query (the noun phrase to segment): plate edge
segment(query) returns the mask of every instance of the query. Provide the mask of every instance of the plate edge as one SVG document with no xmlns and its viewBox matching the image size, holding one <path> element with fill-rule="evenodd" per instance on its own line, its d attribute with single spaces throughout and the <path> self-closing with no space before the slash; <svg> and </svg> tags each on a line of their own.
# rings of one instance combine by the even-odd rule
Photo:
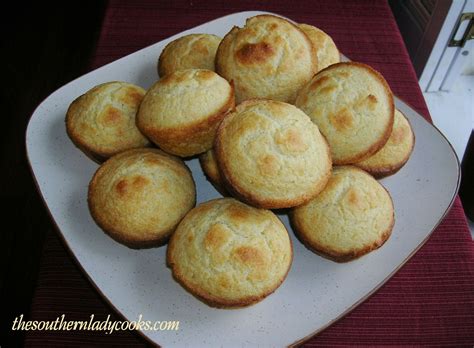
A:
<svg viewBox="0 0 474 348">
<path fill-rule="evenodd" d="M 442 222 L 453 206 L 459 190 L 461 179 L 461 172 L 459 159 L 455 151 L 453 146 L 445 136 L 438 128 L 423 117 L 412 107 L 402 99 L 395 95 L 393 96 L 406 107 L 414 111 L 417 116 L 421 118 L 438 132 L 450 147 L 451 151 L 454 155 L 456 162 L 457 180 L 456 187 L 449 204 L 441 217 L 429 233 L 413 251 L 385 278 L 368 293 L 358 301 L 348 308 L 348 309 L 319 329 L 300 339 L 287 346 L 289 347 L 298 347 L 308 341 L 333 325 L 355 309 L 371 297 L 397 273 L 426 243 L 429 240 L 433 233 Z"/>
<path fill-rule="evenodd" d="M 276 13 L 264 11 L 251 11 L 245 11 L 237 12 L 220 17 L 214 19 L 183 31 L 165 39 L 147 46 L 118 59 L 97 68 L 72 80 L 54 91 L 42 100 L 30 115 L 25 133 L 25 149 L 28 166 L 30 172 L 37 191 L 55 229 L 67 251 L 77 265 L 90 283 L 110 307 L 114 310 L 117 315 L 126 321 L 129 321 L 125 316 L 109 299 L 100 289 L 85 270 L 80 262 L 75 255 L 66 239 L 62 233 L 47 204 L 37 180 L 29 155 L 29 149 L 27 141 L 31 122 L 37 110 L 51 97 L 62 89 L 85 76 L 93 73 L 131 55 L 137 54 L 163 41 L 177 36 L 201 26 L 229 17 L 246 13 L 272 14 L 287 18 Z M 411 106 L 398 96 L 393 96 L 406 107 L 412 110 L 416 115 L 424 120 L 428 125 L 432 127 L 439 133 L 449 146 L 456 160 L 457 181 L 455 190 L 449 204 L 443 214 L 433 228 L 418 246 L 385 278 L 368 293 L 345 311 L 322 327 L 306 336 L 288 345 L 288 347 L 297 347 L 306 342 L 331 326 L 348 314 L 372 296 L 402 268 L 426 243 L 436 229 L 442 222 L 452 207 L 457 196 L 461 180 L 460 161 L 451 143 L 441 131 L 432 123 L 427 120 Z M 162 347 L 140 330 L 133 330 L 147 341 L 157 347 Z M 349 58 L 341 53 L 342 56 L 350 60 Z"/>
<path fill-rule="evenodd" d="M 70 81 L 57 89 L 43 99 L 35 108 L 29 117 L 24 137 L 25 150 L 28 167 L 37 191 L 56 232 L 68 253 L 72 258 L 75 263 L 92 286 L 119 317 L 126 321 L 129 321 L 125 316 L 109 299 L 101 290 L 100 288 L 89 275 L 75 255 L 66 239 L 62 233 L 47 204 L 37 180 L 29 155 L 28 136 L 30 129 L 31 122 L 37 110 L 51 97 L 62 89 L 85 76 L 93 73 L 114 63 L 119 60 L 128 58 L 128 56 L 136 54 L 143 50 L 145 50 L 163 41 L 177 36 L 201 26 L 229 17 L 246 13 L 263 14 L 275 14 L 271 12 L 252 10 L 248 11 L 242 11 L 229 14 L 198 25 L 198 26 L 187 29 L 163 40 L 154 43 L 129 54 L 86 73 Z M 137 334 L 143 338 L 149 343 L 156 347 L 161 347 L 160 345 L 140 330 L 133 330 L 134 333 Z"/>
</svg>

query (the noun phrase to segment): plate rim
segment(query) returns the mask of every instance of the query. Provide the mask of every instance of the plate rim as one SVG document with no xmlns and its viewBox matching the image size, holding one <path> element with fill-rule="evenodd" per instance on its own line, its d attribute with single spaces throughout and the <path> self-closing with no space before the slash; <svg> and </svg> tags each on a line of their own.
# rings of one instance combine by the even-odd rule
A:
<svg viewBox="0 0 474 348">
<path fill-rule="evenodd" d="M 75 263 L 92 286 L 99 294 L 104 301 L 114 310 L 117 315 L 126 321 L 129 321 L 125 316 L 111 301 L 102 291 L 99 286 L 95 283 L 76 256 L 57 223 L 46 201 L 33 168 L 30 157 L 28 143 L 28 135 L 32 121 L 38 109 L 51 97 L 62 89 L 87 75 L 92 74 L 97 71 L 128 57 L 147 49 L 163 41 L 172 39 L 198 27 L 226 18 L 247 13 L 269 14 L 287 18 L 277 13 L 265 11 L 252 10 L 248 11 L 241 11 L 218 17 L 206 22 L 202 23 L 144 47 L 85 73 L 64 84 L 45 97 L 35 108 L 29 117 L 24 140 L 27 163 L 36 189 L 56 232 L 65 248 Z M 347 315 L 371 297 L 397 273 L 426 243 L 431 237 L 433 233 L 442 222 L 453 206 L 458 194 L 461 178 L 460 162 L 452 144 L 440 130 L 437 126 L 430 122 L 411 106 L 401 98 L 394 94 L 394 98 L 397 102 L 402 104 L 435 130 L 448 145 L 456 161 L 457 180 L 455 189 L 448 205 L 438 221 L 427 235 L 394 270 L 371 290 L 339 315 L 318 329 L 307 335 L 291 343 L 288 347 L 296 347 L 301 345 L 327 329 Z M 133 330 L 148 342 L 157 347 L 161 347 L 158 342 L 154 341 L 141 330 Z M 351 60 L 341 52 L 341 56 Z"/>
</svg>

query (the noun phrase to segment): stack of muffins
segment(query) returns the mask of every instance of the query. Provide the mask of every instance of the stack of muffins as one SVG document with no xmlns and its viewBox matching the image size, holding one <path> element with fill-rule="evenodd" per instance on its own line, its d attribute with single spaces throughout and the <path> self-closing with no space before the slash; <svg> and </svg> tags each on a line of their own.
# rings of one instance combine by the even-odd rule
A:
<svg viewBox="0 0 474 348">
<path fill-rule="evenodd" d="M 175 279 L 192 294 L 211 306 L 223 308 L 243 307 L 258 302 L 276 290 L 286 277 L 293 259 L 293 249 L 288 231 L 271 209 L 282 209 L 290 215 L 293 230 L 302 243 L 321 256 L 340 262 L 353 260 L 381 246 L 390 236 L 394 222 L 393 203 L 387 190 L 374 178 L 394 174 L 407 162 L 414 145 L 414 136 L 408 120 L 395 108 L 392 92 L 382 76 L 366 64 L 351 62 L 341 63 L 339 51 L 330 36 L 311 25 L 294 23 L 273 15 L 261 15 L 248 19 L 243 28 L 234 27 L 223 39 L 211 34 L 191 34 L 168 43 L 158 59 L 159 80 L 147 91 L 126 82 L 110 82 L 94 87 L 71 104 L 66 115 L 67 132 L 74 144 L 88 156 L 101 164 L 90 182 L 88 196 L 89 209 L 96 223 L 113 239 L 131 248 L 156 247 L 168 243 L 167 262 Z M 203 203 L 196 207 L 196 190 L 192 174 L 183 160 L 198 155 L 204 172 L 215 187 L 226 197 Z"/>
</svg>

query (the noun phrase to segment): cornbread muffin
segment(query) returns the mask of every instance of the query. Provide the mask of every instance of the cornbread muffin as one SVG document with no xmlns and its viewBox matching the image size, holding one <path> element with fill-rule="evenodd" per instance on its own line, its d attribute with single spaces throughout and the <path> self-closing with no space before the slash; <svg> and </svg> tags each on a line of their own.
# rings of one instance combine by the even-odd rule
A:
<svg viewBox="0 0 474 348">
<path fill-rule="evenodd" d="M 167 44 L 160 55 L 158 62 L 158 72 L 161 77 L 172 73 L 179 70 L 194 69 L 205 69 L 214 71 L 215 69 L 214 63 L 216 51 L 222 38 L 215 35 L 209 34 L 191 34 L 179 38 Z"/>
<path fill-rule="evenodd" d="M 288 102 L 293 102 L 299 89 L 303 87 L 311 78 L 317 70 L 318 65 L 316 51 L 309 39 L 296 25 L 282 18 L 270 15 L 259 15 L 248 19 L 244 28 L 235 27 L 224 37 L 216 53 L 216 71 L 229 81 L 233 81 L 236 95 L 236 99 L 238 103 L 251 98 L 266 98 Z"/>
<path fill-rule="evenodd" d="M 299 27 L 309 38 L 316 50 L 318 59 L 318 71 L 322 70 L 330 65 L 340 62 L 340 54 L 338 49 L 331 37 L 323 31 L 318 28 L 311 25 L 305 24 L 298 24 Z"/>
<path fill-rule="evenodd" d="M 256 303 L 275 291 L 285 279 L 290 268 L 293 256 L 292 245 L 287 230 L 275 214 L 270 211 L 254 208 L 231 198 L 223 198 L 214 200 L 201 204 L 189 212 L 178 226 L 170 241 L 167 251 L 167 263 L 171 270 L 174 278 L 193 295 L 213 307 L 228 308 L 242 307 Z"/>
<path fill-rule="evenodd" d="M 88 200 L 89 208 L 92 216 L 98 225 L 109 235 L 118 242 L 132 248 L 140 248 L 158 246 L 165 243 L 180 221 L 188 211 L 195 206 L 196 193 L 193 179 L 190 171 L 182 161 L 157 149 L 134 149 L 116 155 L 104 163 L 96 172 L 89 185 Z"/>
<path fill-rule="evenodd" d="M 129 83 L 115 81 L 102 84 L 93 88 L 73 101 L 69 107 L 66 116 L 66 127 L 67 133 L 73 143 L 87 155 L 96 161 L 100 162 L 122 151 L 133 148 L 145 147 L 150 145 L 149 140 L 142 135 L 135 124 L 135 117 L 139 106 L 145 94 L 145 90 L 138 86 Z"/>
<path fill-rule="evenodd" d="M 308 114 L 326 138 L 331 148 L 332 157 L 335 164 L 347 164 L 360 162 L 378 151 L 387 141 L 391 133 L 394 116 L 394 107 L 393 96 L 388 85 L 382 76 L 372 68 L 362 63 L 348 62 L 332 65 L 316 74 L 309 84 L 299 92 L 296 105 Z"/>
<path fill-rule="evenodd" d="M 218 165 L 215 158 L 214 150 L 211 149 L 204 153 L 199 156 L 199 160 L 201 167 L 209 180 L 216 189 L 223 195 L 227 195 L 227 192 L 224 186 L 224 183 L 219 170 Z"/>
<path fill-rule="evenodd" d="M 300 110 L 292 105 L 278 101 L 255 99 L 239 104 L 234 111 L 226 116 L 219 127 L 214 149 L 218 165 L 227 188 L 238 197 L 251 204 L 258 207 L 272 209 L 292 207 L 304 203 L 319 193 L 325 186 L 330 176 L 332 164 L 329 147 L 315 124 Z"/>
<path fill-rule="evenodd" d="M 381 246 L 390 236 L 394 222 L 394 209 L 390 195 L 381 184 L 368 174 L 362 170 L 352 166 L 334 167 L 333 173 L 326 187 L 319 195 L 309 202 L 294 209 L 291 214 L 291 220 L 295 231 L 301 240 L 308 248 L 325 257 L 338 262 L 345 262 L 359 257 Z"/>
<path fill-rule="evenodd" d="M 195 155 L 207 151 L 212 147 L 217 127 L 228 110 L 235 106 L 232 86 L 224 79 L 212 71 L 200 69 L 189 69 L 175 72 L 166 76 L 153 85 L 147 92 L 140 107 L 137 117 L 137 126 L 141 131 L 163 150 L 169 153 L 184 157 Z"/>
<path fill-rule="evenodd" d="M 415 138 L 410 124 L 406 118 L 399 110 L 395 110 L 395 118 L 392 132 L 386 144 L 377 153 L 365 160 L 355 164 L 357 166 L 365 170 L 374 176 L 379 178 L 394 174 L 408 161 L 414 146 Z"/>
</svg>

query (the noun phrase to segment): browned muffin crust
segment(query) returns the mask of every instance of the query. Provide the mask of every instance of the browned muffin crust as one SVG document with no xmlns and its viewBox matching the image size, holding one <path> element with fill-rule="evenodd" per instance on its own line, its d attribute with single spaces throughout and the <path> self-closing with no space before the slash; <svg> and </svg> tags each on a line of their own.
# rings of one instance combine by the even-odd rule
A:
<svg viewBox="0 0 474 348">
<path fill-rule="evenodd" d="M 157 149 L 133 149 L 121 153 L 112 157 L 99 167 L 89 184 L 88 195 L 88 206 L 93 219 L 105 233 L 118 242 L 132 248 L 148 248 L 162 245 L 167 242 L 170 236 L 183 216 L 195 205 L 196 197 L 195 185 L 189 168 L 180 160 Z"/>
<path fill-rule="evenodd" d="M 390 136 L 393 126 L 395 109 L 394 104 L 393 95 L 388 84 L 381 74 L 371 67 L 365 64 L 357 62 L 342 62 L 331 65 L 317 73 L 313 78 L 298 94 L 296 105 L 308 114 L 313 121 L 318 125 L 332 147 L 333 161 L 335 165 L 340 165 L 353 164 L 361 161 L 371 156 L 381 149 L 386 143 Z M 322 98 L 322 91 L 317 93 L 313 92 L 322 87 L 328 97 L 335 93 L 330 87 L 324 88 L 324 84 L 331 80 L 331 74 L 340 75 L 342 80 L 344 74 L 348 75 L 346 71 L 341 70 L 355 67 L 367 72 L 378 82 L 384 91 L 383 95 L 387 96 L 389 119 L 387 124 L 382 133 L 377 132 L 377 138 L 373 141 L 364 149 L 351 154 L 346 152 L 354 152 L 353 146 L 346 145 L 343 151 L 340 145 L 347 141 L 347 131 L 353 127 L 352 118 L 351 114 L 348 115 L 345 111 L 345 93 L 340 93 L 336 96 L 337 100 L 331 99 L 335 104 L 344 106 L 337 113 L 331 114 L 332 118 L 327 115 L 316 115 L 316 110 L 319 108 L 318 103 L 313 102 L 311 97 Z M 369 109 L 377 106 L 377 99 L 375 95 L 369 94 L 366 99 Z M 363 136 L 372 139 L 372 135 L 368 129 L 357 129 L 356 135 L 360 132 L 367 132 Z M 329 122 L 335 130 L 329 135 Z M 359 89 L 366 88 L 365 86 L 355 85 Z M 372 86 L 374 92 L 379 93 L 374 90 L 376 86 Z M 339 87 L 339 81 L 335 84 Z M 349 88 L 346 86 L 341 88 Z"/>
<path fill-rule="evenodd" d="M 323 192 L 313 200 L 304 205 L 297 207 L 290 212 L 290 221 L 296 236 L 307 248 L 321 256 L 337 262 L 347 262 L 358 258 L 382 246 L 390 236 L 393 228 L 395 219 L 392 199 L 388 191 L 367 173 L 356 166 L 343 166 L 334 168 L 334 174 Z M 374 218 L 374 214 L 379 217 L 381 213 L 389 219 L 384 230 L 380 231 L 374 226 L 363 226 L 370 223 L 365 220 Z M 365 204 L 367 203 L 370 207 L 367 214 Z M 352 240 L 347 236 L 350 232 Z M 356 180 L 358 184 L 351 184 Z M 371 196 L 371 202 L 367 201 Z"/>
<path fill-rule="evenodd" d="M 200 69 L 189 69 L 175 72 L 163 78 L 148 90 L 138 112 L 137 119 L 137 127 L 163 150 L 169 153 L 183 157 L 193 156 L 205 152 L 212 147 L 217 127 L 226 114 L 235 104 L 233 86 L 213 71 Z M 184 104 L 176 104 L 175 98 L 183 98 Z"/>
<path fill-rule="evenodd" d="M 268 209 L 288 208 L 305 203 L 319 193 L 325 186 L 331 174 L 332 163 L 328 144 L 317 128 L 302 111 L 292 105 L 278 101 L 262 99 L 251 99 L 240 104 L 225 117 L 218 129 L 214 149 L 217 162 L 226 189 L 236 197 L 256 207 Z M 254 141 L 246 143 L 250 149 L 253 145 L 253 150 L 242 151 L 241 147 L 248 147 L 244 144 L 257 133 L 261 132 L 262 127 L 267 127 L 266 135 L 269 137 L 258 142 Z M 262 149 L 272 142 L 277 149 L 269 150 Z M 239 116 L 247 113 L 254 113 L 253 117 Z M 285 174 L 277 173 L 276 166 Z M 289 176 L 294 177 L 292 181 L 288 183 Z M 253 158 L 253 163 L 247 162 Z M 307 162 L 312 163 L 311 167 Z M 257 147 L 257 143 L 262 147 Z"/>
<path fill-rule="evenodd" d="M 292 263 L 293 253 L 291 240 L 285 227 L 272 212 L 251 207 L 231 198 L 223 198 L 204 203 L 191 210 L 179 225 L 168 246 L 167 253 L 167 263 L 175 280 L 194 296 L 212 307 L 223 308 L 238 308 L 248 306 L 260 301 L 275 291 L 285 279 Z M 233 236 L 245 235 L 253 235 L 252 244 Z M 219 265 L 219 270 L 213 272 L 215 265 Z M 253 232 L 253 229 L 263 229 L 261 232 Z M 231 247 L 225 252 L 219 248 Z M 271 244 L 264 241 L 271 238 Z M 261 289 L 252 288 L 256 284 Z M 201 260 L 208 260 L 209 265 Z M 200 270 L 205 267 L 206 273 Z M 220 268 L 229 269 L 225 271 Z"/>
<path fill-rule="evenodd" d="M 113 81 L 96 86 L 77 98 L 70 104 L 66 116 L 66 132 L 73 143 L 91 159 L 99 163 L 120 152 L 134 148 L 148 147 L 152 143 L 135 127 L 135 116 L 145 92 L 142 88 L 126 82 Z"/>
<path fill-rule="evenodd" d="M 415 142 L 415 135 L 408 119 L 399 110 L 395 110 L 395 121 L 393 126 L 393 130 L 386 144 L 376 153 L 372 156 L 361 162 L 356 163 L 354 164 L 377 178 L 382 178 L 396 173 L 404 166 L 409 159 L 414 148 Z"/>
</svg>

